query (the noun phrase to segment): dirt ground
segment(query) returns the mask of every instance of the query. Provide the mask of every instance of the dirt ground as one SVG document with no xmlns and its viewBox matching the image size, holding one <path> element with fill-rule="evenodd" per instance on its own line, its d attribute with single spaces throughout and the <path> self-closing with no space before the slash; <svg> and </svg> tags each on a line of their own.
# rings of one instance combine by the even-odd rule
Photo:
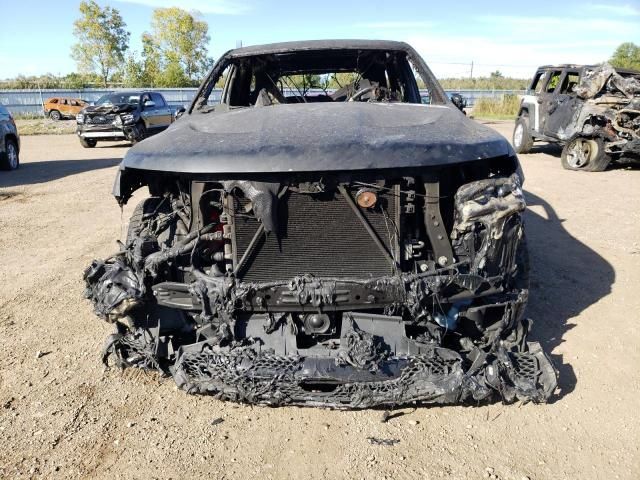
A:
<svg viewBox="0 0 640 480">
<path fill-rule="evenodd" d="M 382 410 L 346 412 L 299 408 L 253 408 L 185 394 L 170 381 L 138 371 L 103 370 L 99 357 L 103 342 L 113 328 L 95 317 L 88 302 L 82 299 L 82 271 L 93 258 L 111 254 L 139 195 L 121 212 L 110 194 L 117 165 L 128 147 L 124 144 L 83 150 L 73 135 L 22 137 L 22 165 L 18 171 L 0 173 L 0 478 L 160 478 L 387 479 L 430 478 L 569 479 L 640 479 L 640 169 L 624 167 L 598 174 L 569 172 L 561 168 L 558 149 L 544 146 L 522 157 L 528 202 L 527 225 L 534 277 L 528 314 L 535 320 L 532 336 L 550 351 L 560 373 L 559 390 L 550 404 L 430 407 L 398 409 L 387 423 L 381 423 Z M 509 138 L 513 124 L 502 122 L 491 125 Z"/>
</svg>

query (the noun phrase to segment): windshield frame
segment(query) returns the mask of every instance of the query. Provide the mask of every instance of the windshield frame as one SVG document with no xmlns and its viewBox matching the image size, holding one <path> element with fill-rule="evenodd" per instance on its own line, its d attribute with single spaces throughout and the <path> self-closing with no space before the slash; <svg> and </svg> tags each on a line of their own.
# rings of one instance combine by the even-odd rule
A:
<svg viewBox="0 0 640 480">
<path fill-rule="evenodd" d="M 418 83 L 418 76 L 422 81 L 430 95 L 431 104 L 444 105 L 452 103 L 424 61 L 411 46 L 405 45 L 405 48 L 349 48 L 345 47 L 337 48 L 317 48 L 318 52 L 330 51 L 386 52 L 405 55 L 406 61 L 415 75 L 416 92 L 410 92 L 411 95 L 417 95 L 418 102 L 407 102 L 411 103 L 420 103 L 420 87 Z M 218 60 L 202 83 L 189 108 L 188 113 L 209 111 L 206 105 L 213 106 L 208 101 L 222 76 L 228 69 L 232 71 L 239 60 L 264 57 L 266 53 L 259 53 L 248 55 L 238 55 L 236 50 L 230 50 Z M 224 100 L 228 96 L 229 80 L 228 78 L 223 87 L 220 104 L 225 105 Z M 298 50 L 294 48 L 286 53 L 309 52 L 309 50 Z"/>
</svg>

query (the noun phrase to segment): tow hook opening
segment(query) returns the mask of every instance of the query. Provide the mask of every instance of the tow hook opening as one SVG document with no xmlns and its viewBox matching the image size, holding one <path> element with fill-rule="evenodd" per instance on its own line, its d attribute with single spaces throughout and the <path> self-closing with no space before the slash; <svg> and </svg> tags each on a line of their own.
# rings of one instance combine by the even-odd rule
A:
<svg viewBox="0 0 640 480">
<path fill-rule="evenodd" d="M 315 393 L 330 393 L 336 391 L 341 384 L 341 383 L 334 380 L 328 379 L 304 379 L 299 384 L 300 388 L 308 392 Z"/>
</svg>

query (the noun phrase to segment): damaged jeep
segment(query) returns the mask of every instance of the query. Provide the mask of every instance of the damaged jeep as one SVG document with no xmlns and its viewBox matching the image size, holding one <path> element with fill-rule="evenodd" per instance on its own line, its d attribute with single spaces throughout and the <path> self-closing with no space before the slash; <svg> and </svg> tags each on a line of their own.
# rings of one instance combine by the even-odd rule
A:
<svg viewBox="0 0 640 480">
<path fill-rule="evenodd" d="M 161 371 L 189 393 L 208 394 L 227 400 L 275 406 L 288 404 L 337 408 L 391 407 L 408 403 L 474 403 L 493 400 L 546 402 L 556 387 L 556 370 L 538 343 L 526 341 L 532 323 L 525 315 L 529 269 L 523 219 L 522 173 L 515 153 L 504 137 L 464 116 L 449 100 L 420 56 L 408 44 L 388 41 L 308 41 L 239 48 L 222 56 L 201 86 L 189 110 L 166 131 L 131 148 L 120 165 L 113 192 L 121 207 L 140 189 L 147 186 L 150 196 L 137 204 L 118 252 L 105 260 L 96 260 L 85 270 L 86 297 L 93 302 L 96 314 L 116 327 L 104 346 L 104 362 Z M 430 104 L 422 104 L 417 78 L 429 88 Z M 214 87 L 223 82 L 222 96 L 213 98 Z"/>
<path fill-rule="evenodd" d="M 588 171 L 604 171 L 611 161 L 623 158 L 637 159 L 640 155 L 640 72 L 615 69 L 607 64 L 599 66 L 587 66 L 569 65 L 540 67 L 533 78 L 527 94 L 523 97 L 513 135 L 513 144 L 517 153 L 529 153 L 535 141 L 544 141 L 563 145 L 561 160 L 564 169 Z"/>
</svg>

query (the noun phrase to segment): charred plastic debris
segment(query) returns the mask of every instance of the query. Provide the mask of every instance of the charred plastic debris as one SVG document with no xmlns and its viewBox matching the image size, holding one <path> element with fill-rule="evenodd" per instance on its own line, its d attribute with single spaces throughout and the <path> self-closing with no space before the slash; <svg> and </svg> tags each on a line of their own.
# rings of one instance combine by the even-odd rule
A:
<svg viewBox="0 0 640 480">
<path fill-rule="evenodd" d="M 126 239 L 117 253 L 105 260 L 96 260 L 85 270 L 86 297 L 92 301 L 97 315 L 116 327 L 105 346 L 104 362 L 161 371 L 189 393 L 210 394 L 222 399 L 273 406 L 290 404 L 336 408 L 391 407 L 408 403 L 473 403 L 493 400 L 546 402 L 556 387 L 556 369 L 537 343 L 526 342 L 532 322 L 524 316 L 528 295 L 528 262 L 522 217 L 525 206 L 517 158 L 503 138 L 459 114 L 411 47 L 397 42 L 332 41 L 245 48 L 225 54 L 203 86 L 190 111 L 169 130 L 131 148 L 121 166 L 113 192 L 122 206 L 138 188 L 148 186 L 151 196 L 135 207 Z M 281 92 L 272 91 L 269 98 L 276 103 L 259 109 L 261 80 L 241 82 L 256 87 L 255 103 L 232 108 L 236 99 L 223 97 L 224 107 L 215 113 L 205 98 L 224 70 L 233 83 L 259 65 L 259 74 L 276 80 L 289 71 L 344 71 L 366 64 L 361 76 L 379 83 L 402 72 L 405 87 L 381 97 L 338 103 L 328 97 L 284 106 Z M 438 105 L 422 105 L 407 59 L 414 58 Z M 345 98 L 362 98 L 366 92 L 354 86 Z M 233 96 L 242 90 L 233 84 L 224 88 Z M 391 97 L 413 105 L 396 105 Z"/>
</svg>

